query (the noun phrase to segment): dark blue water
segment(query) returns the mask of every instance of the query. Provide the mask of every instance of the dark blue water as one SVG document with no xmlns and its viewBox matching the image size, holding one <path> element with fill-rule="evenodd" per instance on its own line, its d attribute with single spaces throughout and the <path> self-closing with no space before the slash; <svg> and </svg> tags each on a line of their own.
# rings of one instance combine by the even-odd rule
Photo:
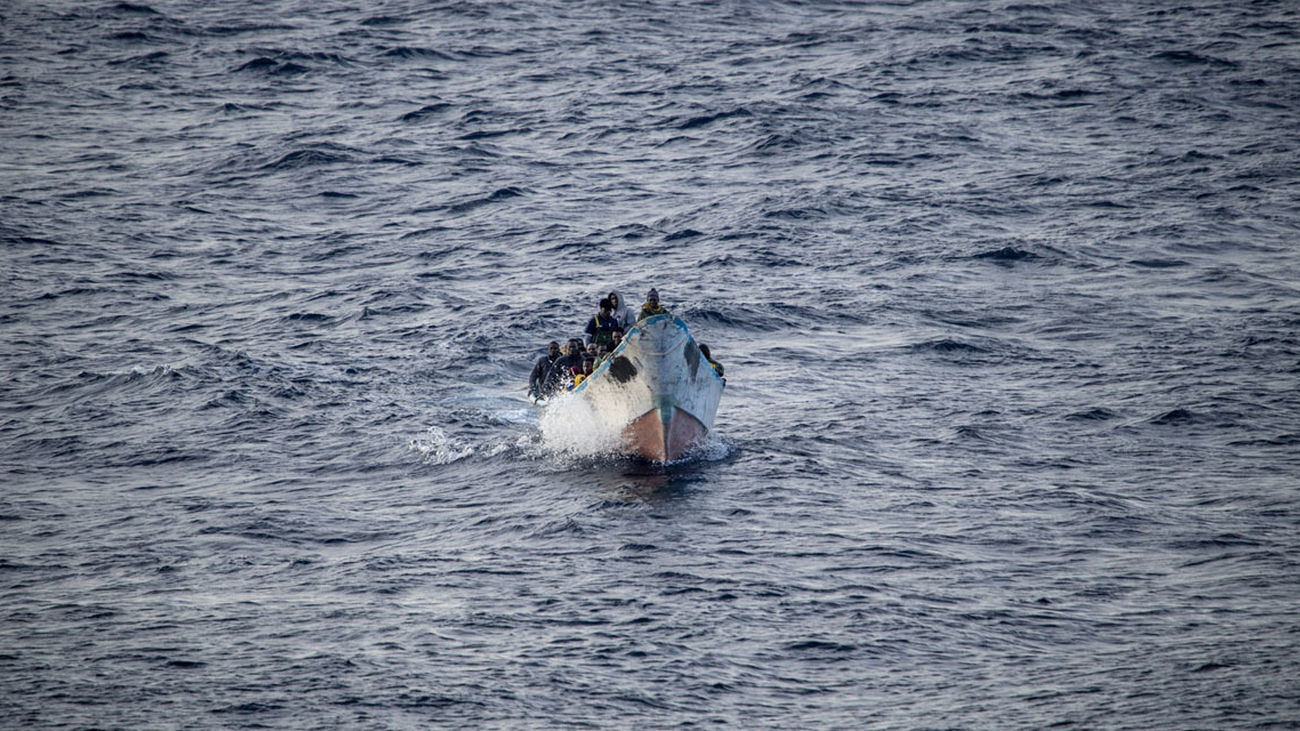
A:
<svg viewBox="0 0 1300 731">
<path fill-rule="evenodd" d="M 955 728 L 1300 728 L 1300 11 L 1293 3 L 407 2 L 60 2 L 0 4 L 0 363 L 0 725 L 9 728 Z M 581 424 L 542 425 L 524 396 L 528 370 L 547 340 L 577 334 L 611 286 L 638 300 L 651 285 L 726 367 L 729 381 L 709 445 L 681 464 L 658 468 L 587 450 Z"/>
</svg>

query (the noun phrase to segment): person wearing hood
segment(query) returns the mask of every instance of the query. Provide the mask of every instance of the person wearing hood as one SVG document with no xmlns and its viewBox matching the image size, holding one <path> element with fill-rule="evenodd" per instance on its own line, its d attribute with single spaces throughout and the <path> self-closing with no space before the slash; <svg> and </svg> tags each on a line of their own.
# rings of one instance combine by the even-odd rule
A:
<svg viewBox="0 0 1300 731">
<path fill-rule="evenodd" d="M 631 328 L 635 324 L 636 316 L 631 306 L 625 302 L 624 298 L 616 291 L 611 290 L 607 296 L 611 303 L 611 314 L 618 321 L 620 328 L 625 331 Z"/>
<path fill-rule="evenodd" d="M 646 301 L 641 310 L 638 321 L 643 320 L 652 316 L 670 314 L 668 310 L 660 306 L 658 291 L 652 287 L 647 294 Z"/>
</svg>

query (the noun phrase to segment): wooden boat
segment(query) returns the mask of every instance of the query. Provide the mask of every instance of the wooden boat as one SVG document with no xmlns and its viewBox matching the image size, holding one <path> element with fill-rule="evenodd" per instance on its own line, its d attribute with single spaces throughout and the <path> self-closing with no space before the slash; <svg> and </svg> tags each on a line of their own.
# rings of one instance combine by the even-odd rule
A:
<svg viewBox="0 0 1300 731">
<path fill-rule="evenodd" d="M 589 404 L 591 413 L 609 433 L 621 432 L 621 445 L 624 452 L 651 460 L 664 462 L 678 459 L 693 447 L 702 443 L 712 426 L 724 385 L 700 350 L 682 320 L 671 315 L 657 315 L 642 320 L 626 333 L 621 344 L 593 373 L 571 392 L 573 397 L 585 400 Z"/>
</svg>

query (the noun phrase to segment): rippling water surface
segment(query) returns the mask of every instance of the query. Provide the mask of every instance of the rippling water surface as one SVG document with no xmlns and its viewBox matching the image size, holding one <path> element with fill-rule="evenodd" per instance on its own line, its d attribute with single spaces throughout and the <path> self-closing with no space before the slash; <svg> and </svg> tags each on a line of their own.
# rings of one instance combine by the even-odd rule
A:
<svg viewBox="0 0 1300 731">
<path fill-rule="evenodd" d="M 654 728 L 693 725 L 788 728 L 1279 728 L 1300 724 L 1300 157 L 1300 13 L 1292 3 L 642 2 L 147 2 L 8 2 L 0 10 L 0 363 L 0 725 L 16 728 Z M 576 334 L 610 287 L 637 301 L 651 285 L 725 365 L 729 381 L 710 442 L 689 460 L 661 468 L 592 452 L 579 424 L 547 425 L 523 398 L 528 370 L 547 340 Z"/>
</svg>

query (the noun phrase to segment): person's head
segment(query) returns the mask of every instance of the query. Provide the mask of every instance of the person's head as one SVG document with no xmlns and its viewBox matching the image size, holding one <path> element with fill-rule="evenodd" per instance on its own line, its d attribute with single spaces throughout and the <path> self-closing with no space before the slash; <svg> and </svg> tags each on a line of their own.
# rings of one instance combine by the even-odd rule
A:
<svg viewBox="0 0 1300 731">
<path fill-rule="evenodd" d="M 589 375 L 593 373 L 595 364 L 595 359 L 589 356 L 583 359 L 583 372 L 585 375 Z"/>
<path fill-rule="evenodd" d="M 607 356 L 611 351 L 610 346 L 603 344 L 598 347 L 597 354 L 597 358 L 603 358 Z"/>
<path fill-rule="evenodd" d="M 557 341 L 551 341 L 548 345 L 547 349 L 547 353 L 549 357 L 553 358 L 557 357 L 560 353 L 560 347 Z"/>
<path fill-rule="evenodd" d="M 611 304 L 611 310 L 616 309 L 620 306 L 621 302 L 620 303 L 619 295 L 615 292 L 611 291 L 607 297 Z"/>
<path fill-rule="evenodd" d="M 613 306 L 609 298 L 600 299 L 599 306 L 601 314 L 608 315 L 612 310 Z"/>
<path fill-rule="evenodd" d="M 597 354 L 598 350 L 597 344 L 593 342 L 588 345 L 586 349 L 587 354 L 593 357 Z"/>
<path fill-rule="evenodd" d="M 702 343 L 698 345 L 699 349 L 706 359 L 711 360 L 711 354 L 709 348 L 706 344 Z"/>
<path fill-rule="evenodd" d="M 659 296 L 657 289 L 651 288 L 647 294 L 646 299 L 646 303 L 652 307 L 658 306 L 659 300 Z"/>
<path fill-rule="evenodd" d="M 616 348 L 622 341 L 624 334 L 622 329 L 615 329 L 612 333 L 613 343 Z"/>
<path fill-rule="evenodd" d="M 567 344 L 566 353 L 570 355 L 577 355 L 582 349 L 581 341 L 577 339 L 570 339 Z"/>
</svg>

